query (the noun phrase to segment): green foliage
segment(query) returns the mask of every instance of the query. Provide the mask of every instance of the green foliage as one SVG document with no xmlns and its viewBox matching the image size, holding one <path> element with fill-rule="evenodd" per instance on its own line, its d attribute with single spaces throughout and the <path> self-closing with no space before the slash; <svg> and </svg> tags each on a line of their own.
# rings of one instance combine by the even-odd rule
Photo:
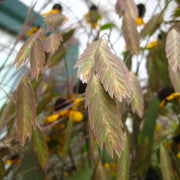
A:
<svg viewBox="0 0 180 180">
<path fill-rule="evenodd" d="M 132 110 L 135 114 L 135 112 L 140 116 L 138 117 L 142 117 L 143 116 L 144 106 L 143 93 L 137 77 L 132 73 L 130 73 L 130 74 L 132 81 L 133 86 L 132 88 L 131 101 Z"/>
<path fill-rule="evenodd" d="M 123 98 L 129 97 L 131 93 L 130 76 L 127 68 L 124 63 L 119 57 L 114 55 L 110 50 L 106 41 L 105 40 L 101 40 L 99 48 L 95 56 L 95 66 L 96 72 L 99 77 L 100 80 L 103 85 L 105 90 L 109 93 L 110 97 L 113 98 L 113 96 L 118 100 L 121 102 Z"/>
<path fill-rule="evenodd" d="M 24 75 L 17 89 L 16 106 L 16 119 L 17 129 L 17 133 L 19 137 L 20 143 L 22 145 L 24 145 L 27 137 L 29 137 L 31 140 L 32 134 L 32 124 L 35 128 L 36 124 L 36 116 L 35 99 L 33 89 L 32 90 L 31 84 L 26 76 L 27 75 Z"/>
<path fill-rule="evenodd" d="M 161 14 L 157 14 L 152 17 L 147 23 L 144 27 L 141 32 L 141 36 L 144 37 L 148 35 L 152 35 L 159 27 L 163 21 L 163 19 L 164 13 L 159 13 Z"/>
<path fill-rule="evenodd" d="M 43 43 L 38 39 L 36 39 L 33 44 L 32 47 L 30 54 L 30 58 L 31 70 L 33 78 L 35 78 L 37 81 L 40 71 L 43 71 L 43 67 L 45 63 L 45 54 L 43 48 Z"/>
<path fill-rule="evenodd" d="M 100 83 L 99 79 L 94 75 L 95 76 L 92 76 L 87 87 L 86 102 L 86 106 L 88 106 L 88 111 L 89 115 L 90 125 L 91 128 L 94 132 L 95 137 L 101 149 L 102 149 L 104 143 L 110 156 L 113 157 L 114 150 L 118 155 L 120 158 L 121 149 L 124 147 L 123 142 L 124 137 L 123 136 L 121 117 L 120 113 L 119 113 L 115 103 L 105 91 Z"/>
<path fill-rule="evenodd" d="M 40 27 L 36 26 L 36 31 L 25 41 L 15 57 L 14 64 L 18 68 L 24 66 L 9 76 L 11 65 L 6 66 L 6 62 L 1 66 L 1 70 L 6 67 L 8 72 L 2 76 L 10 81 L 13 76 L 19 81 L 15 82 L 9 92 L 6 91 L 4 78 L 0 83 L 0 87 L 8 99 L 2 106 L 0 112 L 0 179 L 38 179 L 90 180 L 147 179 L 153 176 L 162 179 L 179 179 L 180 148 L 178 139 L 180 118 L 179 106 L 180 100 L 180 73 L 179 44 L 180 36 L 178 15 L 179 7 L 173 6 L 174 17 L 167 13 L 171 20 L 164 19 L 164 15 L 170 7 L 170 0 L 163 3 L 159 1 L 154 3 L 159 3 L 152 14 L 145 15 L 148 21 L 144 23 L 145 19 L 139 19 L 137 7 L 134 0 L 117 0 L 113 9 L 104 9 L 96 4 L 91 6 L 89 12 L 80 19 L 76 17 L 76 12 L 72 11 L 69 5 L 59 9 L 54 8 L 44 16 L 44 23 Z M 114 9 L 122 20 L 117 21 L 109 20 L 109 13 L 115 13 Z M 146 64 L 148 76 L 145 80 L 142 71 L 142 64 Z M 167 92 L 160 94 L 162 89 L 172 89 L 171 95 Z M 83 83 L 76 83 L 76 72 Z M 74 16 L 69 22 L 64 14 Z M 83 47 L 84 51 L 78 59 L 79 49 Z M 27 29 L 33 24 L 34 18 L 27 24 Z M 77 86 L 82 92 L 78 94 L 74 91 Z M 160 33 L 155 41 L 148 41 L 154 38 L 159 31 Z M 16 53 L 13 48 L 10 55 Z M 114 38 L 118 31 L 118 37 Z M 138 24 L 138 20 L 143 21 Z"/>
<path fill-rule="evenodd" d="M 65 42 L 71 38 L 74 33 L 75 29 L 72 29 L 62 35 L 63 39 L 63 42 Z"/>
<path fill-rule="evenodd" d="M 68 47 L 63 47 L 65 46 L 61 47 L 50 57 L 50 58 L 48 62 L 49 67 L 51 67 L 57 65 L 62 59 L 66 54 L 67 48 Z"/>
<path fill-rule="evenodd" d="M 55 81 L 54 79 L 49 82 L 47 87 L 44 92 L 44 96 L 40 102 L 39 103 L 36 109 L 36 112 L 38 116 L 44 109 L 48 108 L 47 105 L 52 99 L 53 98 L 54 90 Z"/>
<path fill-rule="evenodd" d="M 105 24 L 101 26 L 101 30 L 104 30 L 109 29 L 114 26 L 114 24 L 108 23 L 106 24 Z"/>
<path fill-rule="evenodd" d="M 17 69 L 22 63 L 25 63 L 30 54 L 31 50 L 33 44 L 36 39 L 41 39 L 44 33 L 44 31 L 45 30 L 41 29 L 38 31 L 33 35 L 25 41 L 25 42 L 18 53 L 15 60 L 16 65 Z"/>
<path fill-rule="evenodd" d="M 143 142 L 143 140 L 147 137 L 150 143 L 153 143 L 154 134 L 156 122 L 157 117 L 158 113 L 158 107 L 160 102 L 159 101 L 158 97 L 155 96 L 152 101 L 144 117 L 144 122 L 141 133 L 141 142 Z"/>
<path fill-rule="evenodd" d="M 100 42 L 98 41 L 94 41 L 94 42 L 88 45 L 83 54 L 82 54 L 77 62 L 74 67 L 75 68 L 79 67 L 80 68 L 78 73 L 78 77 L 82 76 L 82 80 L 83 82 L 88 81 L 93 70 L 94 66 L 94 58 L 95 54 Z"/>
<path fill-rule="evenodd" d="M 60 42 L 63 41 L 61 34 L 55 33 L 51 34 L 46 40 L 46 43 L 44 49 L 45 47 L 46 52 L 50 53 L 48 52 L 50 52 L 54 53 L 58 48 L 60 46 Z"/>
<path fill-rule="evenodd" d="M 70 144 L 71 136 L 73 128 L 73 117 L 71 117 L 68 122 L 66 131 L 65 136 L 65 142 L 63 150 L 64 158 L 66 159 L 68 152 Z"/>
<path fill-rule="evenodd" d="M 163 176 L 163 180 L 170 180 L 174 179 L 173 175 L 172 166 L 170 160 L 170 158 L 167 151 L 163 145 L 161 143 L 160 148 L 160 159 L 161 171 Z"/>
<path fill-rule="evenodd" d="M 124 36 L 126 42 L 127 48 L 131 53 L 132 54 L 136 54 L 136 55 L 140 53 L 140 38 L 139 34 L 137 30 L 137 26 L 135 21 L 134 20 L 129 14 L 130 13 L 125 13 L 123 20 L 123 25 L 122 29 Z"/>
<path fill-rule="evenodd" d="M 19 174 L 17 175 L 18 179 L 23 180 L 30 180 L 34 179 L 35 180 L 44 179 L 45 177 L 45 172 L 42 170 L 40 165 L 34 153 L 33 153 L 31 145 L 28 143 L 27 143 L 25 151 L 23 154 L 21 165 L 21 169 Z"/>
<path fill-rule="evenodd" d="M 4 164 L 1 158 L 0 160 L 0 178 L 3 179 L 3 176 L 5 172 Z"/>
<path fill-rule="evenodd" d="M 141 174 L 142 177 L 147 171 L 149 166 L 150 166 L 151 156 L 150 156 L 152 152 L 152 145 L 149 140 L 147 136 L 142 140 L 142 141 L 140 145 L 141 148 L 139 148 L 136 154 L 135 161 L 135 169 L 137 174 Z"/>
<path fill-rule="evenodd" d="M 44 137 L 41 131 L 38 126 L 34 129 L 33 128 L 32 137 L 32 144 L 33 150 L 35 153 L 42 168 L 43 169 L 47 171 L 47 165 L 46 165 L 48 161 L 48 151 L 46 143 L 44 139 Z"/>
<path fill-rule="evenodd" d="M 76 179 L 82 180 L 86 179 L 87 180 L 91 180 L 91 178 L 93 171 L 91 168 L 85 168 L 81 170 L 78 171 L 80 172 L 78 172 L 74 175 L 73 175 L 70 177 L 65 178 L 65 180 L 78 180 Z"/>
<path fill-rule="evenodd" d="M 118 161 L 117 174 L 117 180 L 122 180 L 120 179 L 127 180 L 129 179 L 130 165 L 130 151 L 129 142 L 127 134 L 125 134 L 125 140 L 123 141 L 125 141 L 124 145 L 125 143 L 124 152 L 123 150 L 120 158 Z"/>
</svg>

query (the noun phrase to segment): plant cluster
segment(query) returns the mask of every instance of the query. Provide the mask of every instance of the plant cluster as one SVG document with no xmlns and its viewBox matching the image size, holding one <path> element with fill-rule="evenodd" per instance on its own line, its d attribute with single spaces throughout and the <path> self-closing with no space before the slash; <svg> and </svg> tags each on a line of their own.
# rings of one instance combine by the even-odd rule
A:
<svg viewBox="0 0 180 180">
<path fill-rule="evenodd" d="M 81 179 L 85 180 L 91 179 L 104 180 L 115 179 L 119 180 L 138 179 L 162 179 L 167 180 L 180 179 L 180 99 L 180 32 L 179 27 L 180 1 L 165 0 L 160 12 L 155 14 L 145 23 L 143 19 L 147 9 L 144 4 L 135 4 L 134 0 L 117 0 L 114 6 L 116 13 L 123 22 L 119 30 L 117 24 L 110 21 L 102 25 L 102 21 L 105 16 L 97 5 L 91 4 L 88 13 L 84 15 L 83 20 L 79 21 L 75 28 L 70 27 L 63 30 L 62 25 L 66 23 L 68 18 L 63 13 L 63 7 L 59 4 L 54 5 L 51 11 L 44 14 L 44 25 L 33 27 L 22 32 L 26 34 L 25 38 L 27 38 L 18 53 L 14 61 L 17 68 L 25 66 L 25 71 L 16 90 L 7 94 L 8 100 L 1 109 L 0 116 L 0 133 L 2 137 L 0 141 L 0 177 L 6 179 L 63 179 L 68 180 Z M 74 40 L 74 34 L 78 34 L 80 28 L 84 27 L 84 23 L 89 28 L 86 36 L 94 41 L 89 41 L 85 50 L 80 56 L 74 66 L 78 71 L 78 76 L 80 80 L 76 80 L 75 73 L 70 77 L 66 56 Z M 114 28 L 121 32 L 126 44 L 126 48 L 120 57 L 115 53 L 110 38 Z M 139 72 L 140 65 L 145 60 L 148 76 L 146 83 L 141 83 L 138 78 L 143 75 Z M 165 20 L 164 16 L 171 4 L 176 2 L 176 7 L 173 11 L 170 22 Z M 149 42 L 149 40 L 155 33 L 159 34 L 156 40 Z M 132 71 L 133 62 L 138 58 L 136 70 Z M 99 35 L 105 30 L 109 31 L 109 34 Z M 57 79 L 61 74 L 65 74 L 65 78 Z M 148 42 L 143 46 L 141 45 L 144 41 Z M 168 24 L 168 29 L 163 27 Z"/>
</svg>

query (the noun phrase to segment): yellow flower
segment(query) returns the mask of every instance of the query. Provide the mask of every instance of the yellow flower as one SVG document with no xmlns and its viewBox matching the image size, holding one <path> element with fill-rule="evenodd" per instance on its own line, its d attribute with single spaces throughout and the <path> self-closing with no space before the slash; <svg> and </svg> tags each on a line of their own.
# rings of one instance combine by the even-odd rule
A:
<svg viewBox="0 0 180 180">
<path fill-rule="evenodd" d="M 18 160 L 6 160 L 6 164 L 12 164 L 17 162 L 18 163 L 22 162 L 21 161 L 21 159 L 16 159 Z"/>
<path fill-rule="evenodd" d="M 59 118 L 59 114 L 57 113 L 55 114 L 54 114 L 50 116 L 46 119 L 45 118 L 44 122 L 51 123 L 55 121 Z"/>
<path fill-rule="evenodd" d="M 69 110 L 70 109 L 66 109 L 58 113 L 60 117 L 61 116 L 68 116 Z"/>
<path fill-rule="evenodd" d="M 73 104 L 75 104 L 72 108 L 72 110 L 76 110 L 82 103 L 81 102 L 83 99 L 83 97 L 79 97 L 81 98 L 76 98 L 73 102 Z M 78 102 L 79 102 L 79 103 L 78 104 Z"/>
<path fill-rule="evenodd" d="M 46 16 L 52 14 L 58 13 L 62 12 L 60 10 L 56 9 L 52 9 L 52 10 L 41 15 Z"/>
<path fill-rule="evenodd" d="M 12 160 L 6 160 L 6 164 L 11 164 L 15 161 Z"/>
<path fill-rule="evenodd" d="M 141 25 L 145 25 L 145 22 L 144 22 L 142 17 L 139 17 L 135 19 L 136 24 L 140 26 Z"/>
<path fill-rule="evenodd" d="M 45 118 L 44 122 L 49 123 L 51 123 L 55 121 L 61 116 L 68 116 L 68 114 L 69 110 L 67 109 L 64 110 L 58 113 L 54 114 L 50 116 L 46 119 Z"/>
<path fill-rule="evenodd" d="M 161 129 L 161 125 L 160 124 L 156 124 L 156 128 L 155 126 L 157 132 L 158 131 Z"/>
<path fill-rule="evenodd" d="M 96 29 L 99 24 L 98 25 L 98 20 L 100 20 L 102 18 L 98 11 L 98 8 L 94 5 L 92 5 L 89 12 L 86 14 L 85 13 L 85 18 L 87 23 L 90 24 L 91 28 L 92 28 Z"/>
<path fill-rule="evenodd" d="M 165 100 L 164 98 L 159 105 L 158 108 L 162 108 L 164 105 L 166 101 Z"/>
<path fill-rule="evenodd" d="M 153 41 L 148 44 L 147 44 L 146 48 L 151 48 L 157 46 L 157 40 Z"/>
<path fill-rule="evenodd" d="M 110 169 L 110 167 L 109 163 L 104 163 L 104 168 L 106 169 Z"/>
<path fill-rule="evenodd" d="M 73 117 L 73 121 L 76 122 L 81 122 L 83 119 L 83 114 L 79 111 L 70 111 L 69 114 L 70 119 L 72 117 Z"/>
<path fill-rule="evenodd" d="M 21 162 L 21 158 L 20 160 L 19 155 L 15 154 L 16 155 L 13 155 L 10 159 L 6 160 L 6 164 L 10 164 L 19 163 Z"/>
<path fill-rule="evenodd" d="M 161 102 L 158 107 L 161 108 L 162 108 L 164 104 L 168 101 L 170 101 L 174 99 L 179 99 L 180 97 L 180 93 L 179 92 L 176 92 L 172 93 L 168 96 L 164 98 Z"/>
<path fill-rule="evenodd" d="M 176 99 L 180 98 L 180 93 L 179 92 L 175 92 L 171 94 L 167 97 L 165 98 L 169 101 L 175 99 Z"/>
<path fill-rule="evenodd" d="M 179 158 L 180 160 L 180 152 L 178 154 L 177 152 L 177 156 L 176 154 L 177 158 Z"/>
<path fill-rule="evenodd" d="M 29 36 L 35 33 L 39 30 L 39 26 L 35 26 L 31 28 L 26 34 L 28 36 Z"/>
</svg>

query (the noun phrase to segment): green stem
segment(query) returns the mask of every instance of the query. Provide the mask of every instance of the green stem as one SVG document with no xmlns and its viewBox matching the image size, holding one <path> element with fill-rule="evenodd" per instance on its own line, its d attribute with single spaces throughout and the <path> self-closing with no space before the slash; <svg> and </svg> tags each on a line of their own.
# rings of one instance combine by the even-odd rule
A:
<svg viewBox="0 0 180 180">
<path fill-rule="evenodd" d="M 67 95 L 68 100 L 69 98 L 69 94 L 70 96 L 69 89 L 69 77 L 68 68 L 65 56 L 64 58 L 63 61 L 64 59 L 64 64 L 66 76 L 66 80 L 67 92 L 66 91 Z"/>
</svg>

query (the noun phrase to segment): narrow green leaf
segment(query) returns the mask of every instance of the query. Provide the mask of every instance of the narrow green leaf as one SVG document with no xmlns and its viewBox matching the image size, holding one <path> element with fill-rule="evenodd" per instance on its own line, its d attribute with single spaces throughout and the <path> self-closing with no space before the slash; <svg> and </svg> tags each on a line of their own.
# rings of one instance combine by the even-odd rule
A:
<svg viewBox="0 0 180 180">
<path fill-rule="evenodd" d="M 58 64 L 63 58 L 66 54 L 68 48 L 63 46 L 61 46 L 52 56 L 49 60 L 48 63 L 49 67 L 51 67 Z"/>
<path fill-rule="evenodd" d="M 180 8 L 179 8 L 175 10 L 174 11 L 173 16 L 175 17 L 179 17 L 180 15 Z"/>
<path fill-rule="evenodd" d="M 149 106 L 144 118 L 144 122 L 141 133 L 141 142 L 143 142 L 144 138 L 147 137 L 148 137 L 149 141 L 152 144 L 153 143 L 154 133 L 156 122 L 157 117 L 158 113 L 158 107 L 160 103 L 160 102 L 157 96 L 155 96 L 152 101 L 150 105 Z"/>
<path fill-rule="evenodd" d="M 108 23 L 106 24 L 105 24 L 101 26 L 101 30 L 104 30 L 109 29 L 113 26 L 115 25 L 112 23 Z"/>
<path fill-rule="evenodd" d="M 95 69 L 102 84 L 103 84 L 104 88 L 109 94 L 111 98 L 115 97 L 118 100 L 122 102 L 123 98 L 130 97 L 131 93 L 131 82 L 129 72 L 126 66 L 122 60 L 111 52 L 107 42 L 106 40 L 101 40 L 95 56 Z"/>
<path fill-rule="evenodd" d="M 65 42 L 71 38 L 74 33 L 75 29 L 72 29 L 62 35 L 63 39 L 63 42 Z"/>
<path fill-rule="evenodd" d="M 163 180 L 173 180 L 175 179 L 173 175 L 173 171 L 171 163 L 170 158 L 167 151 L 163 145 L 161 143 L 160 148 L 160 163 L 161 171 L 163 178 Z"/>
<path fill-rule="evenodd" d="M 137 171 L 139 174 L 143 174 L 147 171 L 151 161 L 152 144 L 151 142 L 150 144 L 148 137 L 146 136 L 142 141 L 139 147 L 141 147 L 138 150 L 137 154 L 136 155 L 135 162 L 134 162 L 136 169 L 137 167 Z"/>
<path fill-rule="evenodd" d="M 140 38 L 139 34 L 137 30 L 137 26 L 135 20 L 130 16 L 128 12 L 126 12 L 123 20 L 123 24 L 122 29 L 124 37 L 126 42 L 127 48 L 131 53 L 132 54 L 136 54 L 136 55 L 140 53 Z"/>
<path fill-rule="evenodd" d="M 180 54 L 179 50 L 180 44 L 180 36 L 179 32 L 178 32 L 174 29 L 173 29 L 168 33 L 166 43 L 166 55 L 168 59 L 169 64 L 169 68 L 173 71 L 177 71 L 177 69 L 180 70 Z"/>
<path fill-rule="evenodd" d="M 3 179 L 3 176 L 5 172 L 5 169 L 4 164 L 1 158 L 0 159 L 0 179 Z"/>
<path fill-rule="evenodd" d="M 72 130 L 73 126 L 73 118 L 72 117 L 68 119 L 70 120 L 68 122 L 66 131 L 65 136 L 65 143 L 63 148 L 63 152 L 65 159 L 67 156 L 68 152 L 70 143 Z"/>
<path fill-rule="evenodd" d="M 36 114 L 35 99 L 33 90 L 31 84 L 25 74 L 24 76 L 19 84 L 17 89 L 16 102 L 16 116 L 17 132 L 20 142 L 21 145 L 24 145 L 26 139 L 28 136 L 31 140 L 32 132 L 32 124 L 35 128 L 36 120 Z"/>
<path fill-rule="evenodd" d="M 148 35 L 152 35 L 159 27 L 163 21 L 163 19 L 164 13 L 160 13 L 155 15 L 146 23 L 146 24 L 142 30 L 141 32 L 141 36 L 144 37 Z"/>
<path fill-rule="evenodd" d="M 157 67 L 159 74 L 163 81 L 166 86 L 170 85 L 169 73 L 168 73 L 167 69 L 168 67 L 164 64 L 163 63 L 161 60 L 157 59 L 156 62 Z"/>
<path fill-rule="evenodd" d="M 162 40 L 158 40 L 157 44 L 155 47 L 151 48 L 147 57 L 147 61 L 146 65 L 148 74 L 148 85 L 153 92 L 157 92 L 161 87 L 166 86 L 170 86 L 170 82 L 168 70 L 168 59 L 166 58 L 165 47 L 165 41 L 163 38 Z"/>
<path fill-rule="evenodd" d="M 101 149 L 102 149 L 104 143 L 110 156 L 113 157 L 114 152 L 114 150 L 119 157 L 120 157 L 121 153 L 121 149 L 125 148 L 123 143 L 124 137 L 122 128 L 123 126 L 121 120 L 121 116 L 118 110 L 114 100 L 110 98 L 108 94 L 105 91 L 99 80 L 95 75 L 91 75 L 91 77 L 88 83 L 86 91 L 86 108 L 88 105 L 88 112 L 89 116 L 90 126 L 94 133 L 96 139 Z"/>
<path fill-rule="evenodd" d="M 46 111 L 46 107 L 49 102 L 51 102 L 52 99 L 54 95 L 54 91 L 55 91 L 54 89 L 55 85 L 54 87 L 55 83 L 55 80 L 54 79 L 52 80 L 49 82 L 48 81 L 48 85 L 44 93 L 43 99 L 41 99 L 38 105 L 36 111 L 38 116 L 43 110 Z"/>
<path fill-rule="evenodd" d="M 59 42 L 63 41 L 63 39 L 60 33 L 52 33 L 46 40 L 44 48 L 45 48 L 46 52 L 47 52 L 50 53 L 48 52 L 54 53 L 59 47 L 61 43 Z"/>
<path fill-rule="evenodd" d="M 24 180 L 44 180 L 46 175 L 44 171 L 41 167 L 39 162 L 36 156 L 33 152 L 30 142 L 28 141 L 25 145 L 25 149 L 22 153 L 21 168 L 19 173 L 18 174 L 19 179 Z"/>
<path fill-rule="evenodd" d="M 129 180 L 130 163 L 130 154 L 129 143 L 127 134 L 125 132 L 125 136 L 124 145 L 125 143 L 124 148 L 125 149 L 121 151 L 121 156 L 119 160 L 118 159 L 117 175 L 117 180 Z"/>
<path fill-rule="evenodd" d="M 37 126 L 34 130 L 33 128 L 32 141 L 33 151 L 34 151 L 40 164 L 42 168 L 42 169 L 47 170 L 47 164 L 46 166 L 48 159 L 48 149 L 46 143 L 44 139 L 44 137 L 39 127 Z"/>
<path fill-rule="evenodd" d="M 33 44 L 32 47 L 30 55 L 30 60 L 31 70 L 33 78 L 35 78 L 37 81 L 40 71 L 41 71 L 42 73 L 45 62 L 45 55 L 43 47 L 43 43 L 40 41 L 42 40 L 36 39 Z"/>
<path fill-rule="evenodd" d="M 94 64 L 94 57 L 98 47 L 100 45 L 100 41 L 94 41 L 93 43 L 89 44 L 77 62 L 74 67 L 75 68 L 79 67 L 78 77 L 81 77 L 82 78 L 82 82 L 88 81 L 90 77 L 93 70 Z"/>
<path fill-rule="evenodd" d="M 133 112 L 137 111 L 135 112 L 140 116 L 138 117 L 142 117 L 144 108 L 144 104 L 143 95 L 142 89 L 139 82 L 137 77 L 136 76 L 136 75 L 131 72 L 130 75 L 131 75 L 132 83 L 132 87 L 133 91 L 132 89 L 131 100 L 132 110 Z"/>
<path fill-rule="evenodd" d="M 123 53 L 123 58 L 125 62 L 127 67 L 129 68 L 127 69 L 131 71 L 132 65 L 132 56 L 133 56 L 130 52 L 129 50 L 125 51 Z"/>
<path fill-rule="evenodd" d="M 157 67 L 156 62 L 157 59 L 154 58 L 154 56 L 152 57 L 148 57 L 147 63 L 146 63 L 148 75 L 148 85 L 151 90 L 156 91 L 159 89 L 159 85 L 160 87 L 162 83 L 160 83 L 160 79 L 159 79 Z"/>
</svg>

